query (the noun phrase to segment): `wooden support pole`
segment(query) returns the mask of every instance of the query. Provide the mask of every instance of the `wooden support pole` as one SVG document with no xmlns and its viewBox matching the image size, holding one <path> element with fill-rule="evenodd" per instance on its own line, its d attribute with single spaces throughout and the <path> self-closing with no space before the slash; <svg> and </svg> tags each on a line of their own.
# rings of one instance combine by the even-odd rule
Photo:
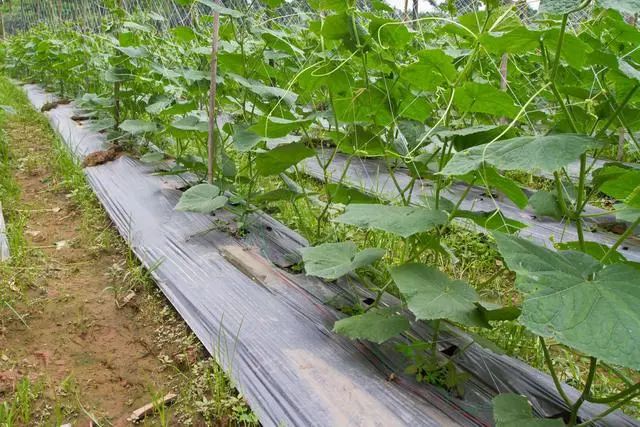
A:
<svg viewBox="0 0 640 427">
<path fill-rule="evenodd" d="M 624 157 L 625 138 L 626 132 L 624 127 L 619 128 L 619 137 L 617 151 L 616 160 L 618 161 L 622 161 Z"/>
<path fill-rule="evenodd" d="M 500 88 L 503 92 L 507 91 L 508 82 L 507 78 L 508 74 L 508 53 L 503 53 L 501 58 L 500 69 Z M 500 124 L 508 124 L 509 120 L 505 117 L 500 117 Z"/>
<path fill-rule="evenodd" d="M 220 17 L 218 12 L 214 12 L 213 19 L 214 17 L 213 28 L 212 43 L 211 64 L 210 77 L 211 75 L 209 102 L 208 144 L 208 183 L 211 184 L 213 183 L 216 170 L 216 137 L 215 133 L 216 123 L 216 113 L 215 109 L 216 105 L 217 79 L 218 46 L 219 36 Z"/>
</svg>

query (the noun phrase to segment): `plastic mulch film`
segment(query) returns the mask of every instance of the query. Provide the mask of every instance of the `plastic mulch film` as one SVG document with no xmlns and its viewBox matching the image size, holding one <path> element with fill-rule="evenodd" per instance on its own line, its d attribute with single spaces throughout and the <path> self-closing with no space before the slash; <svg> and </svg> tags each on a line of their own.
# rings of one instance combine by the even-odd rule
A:
<svg viewBox="0 0 640 427">
<path fill-rule="evenodd" d="M 393 347 L 401 337 L 381 346 L 349 340 L 331 332 L 335 320 L 343 316 L 327 302 L 358 297 L 366 299 L 367 291 L 355 296 L 344 291 L 344 283 L 326 283 L 314 278 L 293 274 L 274 265 L 285 267 L 297 261 L 296 250 L 308 244 L 302 237 L 266 215 L 251 216 L 248 236 L 239 239 L 224 231 L 233 228 L 234 216 L 226 211 L 217 212 L 215 217 L 174 211 L 183 182 L 174 177 L 152 175 L 155 169 L 123 155 L 112 163 L 84 169 L 88 180 L 118 229 L 144 264 L 150 268 L 160 288 L 205 346 L 227 370 L 265 426 L 445 426 L 454 425 L 475 426 L 492 424 L 490 399 L 498 392 L 510 391 L 529 395 L 537 415 L 552 415 L 563 412 L 548 377 L 524 364 L 470 342 L 468 336 L 451 328 L 442 341 L 443 356 L 454 347 L 467 349 L 455 356 L 461 368 L 468 367 L 473 376 L 465 385 L 463 396 L 455 396 L 432 386 L 420 384 L 402 373 L 406 362 Z M 80 157 L 102 148 L 102 137 L 71 120 L 73 106 L 61 106 L 47 113 L 54 127 L 72 151 Z M 45 103 L 47 95 L 32 84 L 24 87 L 36 109 Z M 635 422 L 616 411 L 599 425 L 632 426 Z M 426 324 L 417 322 L 413 332 L 427 338 L 431 332 Z M 587 417 L 600 412 L 600 407 L 584 404 L 580 414 Z M 578 391 L 566 387 L 572 397 Z"/>
<path fill-rule="evenodd" d="M 8 238 L 7 238 L 5 222 L 4 220 L 1 200 L 0 202 L 0 262 L 8 260 L 10 258 L 9 245 Z"/>
<path fill-rule="evenodd" d="M 579 240 L 575 224 L 548 218 L 538 218 L 530 208 L 522 210 L 509 201 L 486 194 L 486 189 L 474 186 L 460 205 L 460 209 L 478 212 L 491 212 L 499 209 L 505 218 L 518 221 L 528 226 L 519 232 L 520 236 L 529 238 L 541 245 L 549 247 L 551 242 L 570 242 Z M 348 167 L 347 173 L 344 174 L 343 183 L 387 200 L 399 200 L 399 193 L 385 165 L 375 159 L 353 158 L 349 161 L 346 155 L 337 154 L 328 170 L 332 180 L 336 182 L 343 176 L 344 168 Z M 587 219 L 593 227 L 584 230 L 585 239 L 612 246 L 620 236 L 603 230 L 608 225 L 617 223 L 613 215 L 594 215 L 594 218 Z M 640 238 L 632 235 L 618 250 L 630 261 L 640 262 Z M 425 196 L 431 196 L 435 188 L 427 181 L 417 180 L 412 190 L 412 201 L 424 200 Z M 309 158 L 304 163 L 303 171 L 314 178 L 321 180 L 325 176 L 317 159 Z M 442 193 L 442 197 L 457 201 L 466 190 L 466 185 L 454 184 Z M 399 168 L 393 174 L 400 188 L 408 188 L 411 178 L 407 172 Z M 587 212 L 591 214 L 604 212 L 594 207 L 589 207 Z M 330 154 L 326 151 L 317 153 L 321 159 Z"/>
</svg>

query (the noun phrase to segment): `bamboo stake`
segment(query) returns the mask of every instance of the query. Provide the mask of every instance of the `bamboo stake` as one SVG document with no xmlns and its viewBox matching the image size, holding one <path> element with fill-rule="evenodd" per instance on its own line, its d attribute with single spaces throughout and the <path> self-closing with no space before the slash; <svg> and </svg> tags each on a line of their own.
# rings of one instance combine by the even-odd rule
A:
<svg viewBox="0 0 640 427">
<path fill-rule="evenodd" d="M 622 127 L 619 130 L 619 138 L 618 143 L 616 160 L 618 161 L 622 161 L 624 156 L 625 136 L 625 129 L 626 128 Z"/>
<path fill-rule="evenodd" d="M 208 138 L 208 183 L 211 184 L 213 183 L 216 166 L 216 150 L 215 137 L 216 115 L 215 109 L 216 105 L 217 77 L 218 46 L 220 18 L 219 13 L 216 11 L 213 16 L 214 17 L 212 41 L 211 68 L 210 74 L 211 78 L 209 100 L 209 115 Z"/>
<path fill-rule="evenodd" d="M 507 92 L 508 79 L 507 81 L 508 65 L 508 54 L 504 52 L 501 58 L 500 69 L 500 88 L 503 92 Z M 508 119 L 504 117 L 500 117 L 500 124 L 508 124 Z"/>
</svg>

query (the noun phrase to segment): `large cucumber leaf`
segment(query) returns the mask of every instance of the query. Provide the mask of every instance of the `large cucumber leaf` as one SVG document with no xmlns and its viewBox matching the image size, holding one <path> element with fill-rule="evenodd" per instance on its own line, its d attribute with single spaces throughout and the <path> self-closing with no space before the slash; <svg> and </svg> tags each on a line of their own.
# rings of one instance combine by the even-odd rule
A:
<svg viewBox="0 0 640 427">
<path fill-rule="evenodd" d="M 422 207 L 392 206 L 376 204 L 354 204 L 348 206 L 343 214 L 333 220 L 336 222 L 353 225 L 361 228 L 382 230 L 405 238 L 421 232 L 427 231 L 439 225 L 443 225 L 447 222 L 448 216 L 444 211 L 436 210 Z"/>
<path fill-rule="evenodd" d="M 468 283 L 458 280 L 454 280 L 434 267 L 416 263 L 409 263 L 389 270 L 396 285 L 405 298 L 409 308 L 419 320 L 449 319 L 466 325 L 481 326 L 487 326 L 486 322 L 482 316 L 475 303 L 480 300 L 476 292 Z"/>
<path fill-rule="evenodd" d="M 225 205 L 228 200 L 226 196 L 221 195 L 221 191 L 217 186 L 209 184 L 200 184 L 191 188 L 184 192 L 174 210 L 204 213 L 210 213 L 225 206 Z"/>
<path fill-rule="evenodd" d="M 377 308 L 368 311 L 363 314 L 354 316 L 337 321 L 334 325 L 333 331 L 353 339 L 365 339 L 380 344 L 410 328 L 410 323 L 403 315 L 399 314 L 392 309 L 383 309 Z"/>
<path fill-rule="evenodd" d="M 547 419 L 535 418 L 532 414 L 532 408 L 526 397 L 515 394 L 501 394 L 492 399 L 493 407 L 494 419 L 496 427 L 564 427 L 565 424 L 559 419 Z"/>
<path fill-rule="evenodd" d="M 473 147 L 455 154 L 449 162 L 441 172 L 444 175 L 462 175 L 477 169 L 484 163 L 491 165 L 500 170 L 523 170 L 527 171 L 536 170 L 547 172 L 553 172 L 578 159 L 585 151 L 602 145 L 599 141 L 590 136 L 574 134 L 553 134 L 555 135 L 518 137 L 494 142 Z"/>
<path fill-rule="evenodd" d="M 256 154 L 256 169 L 259 174 L 263 176 L 275 175 L 285 171 L 290 167 L 295 165 L 304 159 L 314 155 L 315 151 L 307 146 L 303 143 L 292 143 L 278 146 L 266 152 Z"/>
<path fill-rule="evenodd" d="M 468 82 L 455 92 L 454 99 L 454 103 L 460 112 L 473 112 L 489 114 L 497 116 L 502 116 L 513 117 L 517 114 L 518 110 L 510 96 L 506 93 L 490 85 L 472 82 Z"/>
<path fill-rule="evenodd" d="M 626 264 L 604 265 L 585 253 L 569 251 L 555 252 L 524 239 L 499 233 L 494 233 L 499 249 L 509 268 L 517 274 L 516 285 L 525 295 L 520 322 L 537 335 L 552 337 L 561 343 L 607 362 L 640 370 L 640 275 L 637 270 Z"/>
<path fill-rule="evenodd" d="M 299 249 L 303 258 L 306 274 L 323 278 L 330 280 L 334 280 L 347 274 L 357 269 L 371 264 L 384 256 L 385 250 L 378 248 L 367 248 L 362 251 L 358 252 L 355 243 L 349 241 L 336 243 L 326 243 L 318 246 Z"/>
</svg>

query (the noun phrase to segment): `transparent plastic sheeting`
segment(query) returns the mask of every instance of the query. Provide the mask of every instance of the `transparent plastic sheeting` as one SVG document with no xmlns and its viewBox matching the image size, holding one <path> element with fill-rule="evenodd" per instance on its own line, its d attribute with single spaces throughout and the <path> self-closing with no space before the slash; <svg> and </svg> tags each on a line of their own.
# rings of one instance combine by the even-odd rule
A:
<svg viewBox="0 0 640 427">
<path fill-rule="evenodd" d="M 492 424 L 490 399 L 498 392 L 514 391 L 529 395 L 536 413 L 548 417 L 563 411 L 549 377 L 517 361 L 482 348 L 457 331 L 444 332 L 441 344 L 443 350 L 456 346 L 467 350 L 457 356 L 472 368 L 473 377 L 466 383 L 463 399 L 457 398 L 434 387 L 416 382 L 402 373 L 405 362 L 394 349 L 397 339 L 380 346 L 349 340 L 331 332 L 333 322 L 343 316 L 329 305 L 327 301 L 354 298 L 342 291 L 344 283 L 327 283 L 302 275 L 294 275 L 274 266 L 287 267 L 300 260 L 296 250 L 308 243 L 302 237 L 266 215 L 255 215 L 250 218 L 248 234 L 241 239 L 221 230 L 233 226 L 233 215 L 227 212 L 217 213 L 215 217 L 174 211 L 184 181 L 178 178 L 152 175 L 156 169 L 125 156 L 104 165 L 84 169 L 89 182 L 120 232 L 143 263 L 153 268 L 152 273 L 162 291 L 198 337 L 229 373 L 265 426 L 480 426 Z M 103 137 L 72 121 L 73 105 L 59 107 L 47 113 L 54 128 L 79 158 L 103 147 Z M 37 109 L 51 99 L 36 85 L 24 85 L 30 100 Z M 633 421 L 617 412 L 610 415 L 602 425 L 631 426 Z M 415 323 L 414 333 L 427 339 L 430 333 L 427 324 Z M 602 406 L 584 405 L 581 415 L 591 416 L 602 411 Z M 577 396 L 577 390 L 566 387 L 570 395 Z"/>
<path fill-rule="evenodd" d="M 498 209 L 506 218 L 518 221 L 528 226 L 519 232 L 520 236 L 528 238 L 543 246 L 550 247 L 550 242 L 571 242 L 579 240 L 575 224 L 550 218 L 538 218 L 530 208 L 520 209 L 507 199 L 488 196 L 485 188 L 473 187 L 460 205 L 460 209 L 478 212 L 490 212 Z M 386 200 L 401 200 L 393 177 L 400 188 L 408 188 L 411 178 L 406 170 L 396 169 L 392 178 L 383 162 L 375 159 L 357 158 L 349 159 L 345 154 L 337 154 L 328 169 L 330 180 L 337 182 L 342 178 L 343 183 Z M 613 233 L 604 231 L 595 227 L 616 223 L 614 215 L 600 215 L 586 219 L 587 223 L 593 225 L 593 229 L 584 230 L 585 239 L 612 246 L 620 236 Z M 632 236 L 617 250 L 631 261 L 640 262 L 640 239 L 636 236 Z M 412 189 L 411 201 L 420 201 L 429 196 L 433 196 L 435 189 L 429 181 L 417 180 Z M 312 157 L 304 161 L 303 171 L 313 177 L 320 180 L 324 179 L 324 173 L 320 164 L 316 158 Z M 466 189 L 466 184 L 454 184 L 443 192 L 442 196 L 455 202 L 463 195 Z M 602 214 L 604 210 L 588 206 L 587 214 Z M 330 153 L 327 149 L 318 151 L 319 159 L 329 158 Z M 347 172 L 343 175 L 344 168 L 348 168 Z"/>
</svg>

